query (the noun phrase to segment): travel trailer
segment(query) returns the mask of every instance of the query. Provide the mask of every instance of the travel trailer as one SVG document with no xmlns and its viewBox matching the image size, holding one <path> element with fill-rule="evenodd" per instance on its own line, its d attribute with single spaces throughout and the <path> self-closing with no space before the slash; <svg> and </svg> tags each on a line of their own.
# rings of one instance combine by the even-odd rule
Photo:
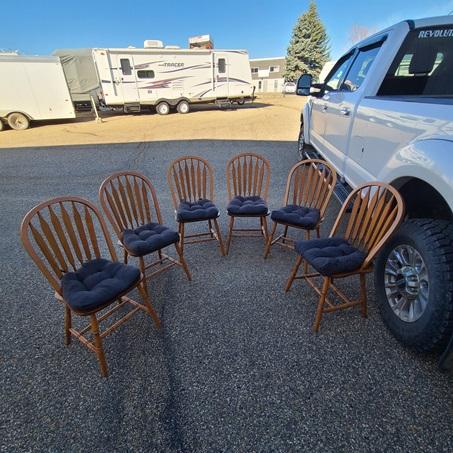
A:
<svg viewBox="0 0 453 453">
<path fill-rule="evenodd" d="M 40 57 L 36 56 L 8 55 L 0 55 L 0 131 L 8 124 L 12 129 L 23 130 L 28 128 L 31 121 L 42 120 L 75 118 L 75 112 L 62 67 L 58 57 Z"/>
<path fill-rule="evenodd" d="M 180 113 L 188 113 L 192 103 L 225 102 L 242 104 L 247 100 L 253 100 L 253 92 L 248 53 L 242 50 L 182 49 L 172 46 L 164 47 L 161 41 L 145 41 L 145 48 L 103 49 L 93 49 L 93 56 L 101 88 L 101 97 L 106 106 L 120 107 L 127 112 L 136 112 L 154 105 L 158 114 L 167 114 L 174 108 Z"/>
</svg>

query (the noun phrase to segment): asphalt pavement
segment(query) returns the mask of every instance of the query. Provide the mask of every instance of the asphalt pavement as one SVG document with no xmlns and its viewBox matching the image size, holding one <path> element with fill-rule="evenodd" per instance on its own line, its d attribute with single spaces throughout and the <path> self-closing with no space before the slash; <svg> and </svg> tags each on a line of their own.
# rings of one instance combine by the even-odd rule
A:
<svg viewBox="0 0 453 453">
<path fill-rule="evenodd" d="M 356 309 L 325 315 L 318 335 L 310 331 L 318 297 L 299 280 L 287 295 L 282 289 L 295 259 L 294 252 L 275 246 L 267 260 L 262 260 L 263 244 L 260 238 L 234 238 L 228 258 L 221 256 L 215 242 L 186 246 L 186 258 L 194 279 L 189 283 L 178 267 L 155 278 L 149 286 L 151 295 L 164 327 L 157 332 L 150 318 L 140 313 L 104 341 L 110 376 L 102 380 L 95 356 L 75 340 L 68 348 L 63 345 L 63 311 L 45 280 L 20 245 L 18 231 L 22 216 L 40 201 L 59 195 L 78 195 L 96 202 L 99 185 L 106 176 L 115 171 L 131 169 L 144 172 L 155 184 L 166 225 L 176 226 L 165 174 L 170 160 L 189 153 L 207 158 L 215 169 L 216 203 L 222 211 L 221 229 L 227 235 L 225 164 L 232 155 L 247 150 L 261 153 L 269 159 L 272 167 L 269 208 L 280 207 L 288 171 L 297 159 L 295 142 L 196 140 L 0 150 L 0 288 L 1 323 L 0 338 L 0 451 L 67 451 L 258 452 L 326 451 L 453 452 L 453 377 L 439 373 L 435 356 L 416 354 L 401 346 L 384 327 L 376 308 L 371 275 L 369 279 L 369 317 L 363 320 Z M 322 232 L 327 235 L 339 207 L 333 199 Z M 357 291 L 357 282 L 346 280 L 341 286 L 349 295 Z"/>
</svg>

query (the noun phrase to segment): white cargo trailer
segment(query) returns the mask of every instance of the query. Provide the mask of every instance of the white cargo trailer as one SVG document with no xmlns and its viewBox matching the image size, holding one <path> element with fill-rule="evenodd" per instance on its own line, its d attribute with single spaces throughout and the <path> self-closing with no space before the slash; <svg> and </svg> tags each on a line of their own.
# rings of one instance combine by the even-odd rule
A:
<svg viewBox="0 0 453 453">
<path fill-rule="evenodd" d="M 0 131 L 6 123 L 12 128 L 18 130 L 28 129 L 30 121 L 39 120 L 62 119 L 75 118 L 75 113 L 62 67 L 58 57 L 25 56 L 17 55 L 0 55 Z"/>
<path fill-rule="evenodd" d="M 160 41 L 145 41 L 145 44 L 159 46 L 154 48 L 93 49 L 93 55 L 102 91 L 102 98 L 107 106 L 120 107 L 127 111 L 136 112 L 147 106 L 155 106 L 158 114 L 168 114 L 173 106 L 179 113 L 188 113 L 191 103 L 226 102 L 235 102 L 241 104 L 253 98 L 253 90 L 248 53 L 242 50 L 186 49 L 164 48 Z"/>
</svg>

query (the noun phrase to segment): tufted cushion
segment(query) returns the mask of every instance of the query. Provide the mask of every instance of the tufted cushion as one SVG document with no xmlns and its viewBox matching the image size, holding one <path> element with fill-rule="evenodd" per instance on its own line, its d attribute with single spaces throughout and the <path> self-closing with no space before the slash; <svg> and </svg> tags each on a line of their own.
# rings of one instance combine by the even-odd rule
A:
<svg viewBox="0 0 453 453">
<path fill-rule="evenodd" d="M 90 311 L 103 306 L 115 300 L 118 296 L 134 286 L 140 280 L 140 272 L 136 267 L 117 262 L 113 262 L 105 259 L 96 259 L 84 263 L 81 268 L 74 272 L 68 272 L 61 279 L 62 290 L 64 299 L 73 308 L 79 311 Z"/>
<path fill-rule="evenodd" d="M 198 201 L 194 202 L 181 201 L 180 205 L 177 211 L 177 221 L 179 222 L 190 221 L 207 220 L 215 218 L 219 216 L 219 211 L 215 205 L 210 200 L 204 199 L 199 199 Z"/>
<path fill-rule="evenodd" d="M 320 212 L 318 209 L 295 205 L 290 204 L 281 208 L 278 210 L 272 211 L 271 215 L 271 219 L 275 221 L 297 226 L 309 229 L 315 228 L 319 222 L 320 218 Z"/>
<path fill-rule="evenodd" d="M 227 208 L 228 214 L 239 215 L 264 215 L 268 213 L 268 209 L 266 204 L 264 200 L 257 196 L 249 196 L 245 197 L 241 196 L 235 196 L 230 202 Z"/>
<path fill-rule="evenodd" d="M 352 246 L 345 239 L 334 237 L 333 238 L 306 240 L 308 241 L 296 241 L 295 248 L 297 252 L 321 274 L 325 276 L 330 276 L 339 273 L 350 272 L 359 269 L 366 257 L 366 254 L 360 250 Z"/>
<path fill-rule="evenodd" d="M 133 230 L 129 229 L 124 231 L 122 241 L 128 251 L 135 256 L 142 256 L 154 252 L 179 241 L 179 237 L 178 233 L 158 223 L 151 223 L 139 227 Z"/>
</svg>

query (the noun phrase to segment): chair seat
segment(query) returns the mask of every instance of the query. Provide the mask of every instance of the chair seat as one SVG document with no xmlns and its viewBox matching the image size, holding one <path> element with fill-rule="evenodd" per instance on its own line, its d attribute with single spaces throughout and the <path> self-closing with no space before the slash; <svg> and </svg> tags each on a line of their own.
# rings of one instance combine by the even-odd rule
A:
<svg viewBox="0 0 453 453">
<path fill-rule="evenodd" d="M 212 201 L 205 199 L 200 199 L 195 202 L 191 202 L 183 201 L 181 202 L 177 211 L 177 221 L 180 222 L 207 220 L 217 218 L 219 215 L 219 211 Z"/>
<path fill-rule="evenodd" d="M 141 226 L 135 229 L 128 229 L 124 231 L 122 241 L 128 252 L 135 256 L 142 256 L 156 251 L 175 243 L 179 241 L 179 234 L 169 228 L 157 223 L 150 223 Z"/>
<path fill-rule="evenodd" d="M 295 242 L 295 250 L 315 269 L 323 276 L 331 276 L 335 274 L 351 272 L 359 269 L 366 258 L 366 254 L 362 251 L 354 247 L 345 239 L 333 237 L 329 238 L 305 240 Z"/>
<path fill-rule="evenodd" d="M 245 197 L 241 196 L 235 196 L 230 202 L 227 208 L 227 212 L 232 215 L 265 215 L 269 212 L 265 201 L 261 198 L 257 196 L 249 196 Z"/>
<path fill-rule="evenodd" d="M 290 204 L 281 208 L 277 210 L 272 211 L 271 215 L 271 219 L 278 222 L 282 222 L 286 224 L 294 225 L 300 227 L 308 229 L 312 229 L 316 227 L 320 220 L 320 212 L 318 209 L 295 205 Z"/>
<path fill-rule="evenodd" d="M 88 312 L 107 305 L 129 289 L 136 285 L 140 278 L 140 273 L 139 269 L 133 266 L 117 262 L 113 262 L 105 259 L 96 259 L 84 263 L 81 268 L 74 272 L 68 272 L 61 278 L 61 282 L 63 297 L 68 304 L 74 309 L 81 312 Z"/>
</svg>

